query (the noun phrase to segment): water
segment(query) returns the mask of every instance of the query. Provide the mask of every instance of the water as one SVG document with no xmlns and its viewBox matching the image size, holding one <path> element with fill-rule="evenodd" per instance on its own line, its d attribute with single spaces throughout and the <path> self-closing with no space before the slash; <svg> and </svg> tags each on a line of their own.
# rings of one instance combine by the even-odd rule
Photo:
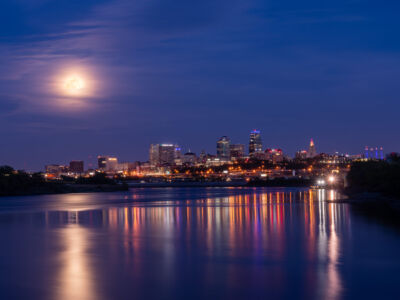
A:
<svg viewBox="0 0 400 300">
<path fill-rule="evenodd" d="M 312 191 L 305 189 L 237 188 L 173 188 L 167 189 L 139 189 L 124 193 L 74 194 L 0 198 L 0 299 L 265 299 L 398 299 L 398 288 L 400 281 L 400 234 L 397 228 L 389 226 L 360 214 L 347 204 L 328 202 L 339 197 L 335 191 Z"/>
</svg>

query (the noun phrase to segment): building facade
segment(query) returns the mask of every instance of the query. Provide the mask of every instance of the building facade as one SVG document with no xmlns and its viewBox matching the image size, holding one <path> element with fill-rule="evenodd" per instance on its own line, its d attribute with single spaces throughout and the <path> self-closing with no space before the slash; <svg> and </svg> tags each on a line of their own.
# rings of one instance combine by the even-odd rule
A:
<svg viewBox="0 0 400 300">
<path fill-rule="evenodd" d="M 230 153 L 231 159 L 236 160 L 244 157 L 245 155 L 245 145 L 243 144 L 231 144 L 230 147 Z"/>
<path fill-rule="evenodd" d="M 226 161 L 230 160 L 230 141 L 228 137 L 226 136 L 222 136 L 217 142 L 217 157 L 221 160 Z"/>
<path fill-rule="evenodd" d="M 76 174 L 80 174 L 84 172 L 84 162 L 79 160 L 73 160 L 75 161 L 71 161 L 69 165 L 69 171 Z"/>
<path fill-rule="evenodd" d="M 263 152 L 262 151 L 262 145 L 261 134 L 259 130 L 253 130 L 250 132 L 249 147 L 249 155 L 252 156 L 257 153 Z"/>
<path fill-rule="evenodd" d="M 307 153 L 307 158 L 312 158 L 316 156 L 317 154 L 315 146 L 313 139 L 312 140 L 311 138 L 310 143 L 309 149 Z"/>
<path fill-rule="evenodd" d="M 284 158 L 282 149 L 265 149 L 266 159 L 273 162 L 274 163 L 282 162 Z"/>
<path fill-rule="evenodd" d="M 180 148 L 175 145 L 171 144 L 153 144 L 150 146 L 149 159 L 151 166 L 155 167 L 164 166 L 170 166 L 175 164 L 175 160 L 179 150 L 179 157 L 180 155 Z"/>
</svg>

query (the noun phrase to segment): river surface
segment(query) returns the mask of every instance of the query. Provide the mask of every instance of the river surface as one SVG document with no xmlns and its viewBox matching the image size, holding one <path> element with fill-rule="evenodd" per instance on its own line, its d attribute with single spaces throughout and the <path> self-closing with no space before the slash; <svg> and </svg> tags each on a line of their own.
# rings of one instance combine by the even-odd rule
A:
<svg viewBox="0 0 400 300">
<path fill-rule="evenodd" d="M 341 197 L 334 191 L 282 188 L 164 188 L 160 189 L 134 189 L 128 192 L 54 195 L 0 198 L 0 299 L 7 299 L 203 299 L 399 299 L 400 275 L 400 233 L 398 228 L 367 217 L 348 204 L 329 202 Z"/>
</svg>

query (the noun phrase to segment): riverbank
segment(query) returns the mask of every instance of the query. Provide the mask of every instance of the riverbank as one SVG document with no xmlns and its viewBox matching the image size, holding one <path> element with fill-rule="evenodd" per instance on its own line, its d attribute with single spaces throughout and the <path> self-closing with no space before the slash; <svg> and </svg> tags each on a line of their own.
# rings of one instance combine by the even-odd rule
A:
<svg viewBox="0 0 400 300">
<path fill-rule="evenodd" d="M 346 198 L 341 198 L 341 199 L 329 201 L 335 203 L 346 203 L 351 205 L 354 210 L 364 215 L 374 219 L 379 219 L 382 221 L 387 221 L 391 223 L 396 223 L 400 226 L 400 199 L 393 197 L 386 196 L 380 193 L 366 192 L 357 192 L 341 191 L 342 194 L 346 196 Z"/>
</svg>

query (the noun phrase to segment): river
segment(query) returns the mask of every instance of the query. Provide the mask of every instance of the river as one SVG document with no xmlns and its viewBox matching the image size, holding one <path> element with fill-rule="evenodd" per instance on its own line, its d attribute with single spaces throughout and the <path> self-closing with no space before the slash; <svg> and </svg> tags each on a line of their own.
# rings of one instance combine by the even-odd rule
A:
<svg viewBox="0 0 400 300">
<path fill-rule="evenodd" d="M 348 204 L 331 202 L 341 197 L 336 191 L 292 188 L 156 188 L 152 189 L 133 189 L 127 192 L 50 195 L 0 198 L 0 299 L 248 299 L 398 299 L 398 289 L 400 282 L 400 232 L 397 227 L 364 215 Z"/>
</svg>

